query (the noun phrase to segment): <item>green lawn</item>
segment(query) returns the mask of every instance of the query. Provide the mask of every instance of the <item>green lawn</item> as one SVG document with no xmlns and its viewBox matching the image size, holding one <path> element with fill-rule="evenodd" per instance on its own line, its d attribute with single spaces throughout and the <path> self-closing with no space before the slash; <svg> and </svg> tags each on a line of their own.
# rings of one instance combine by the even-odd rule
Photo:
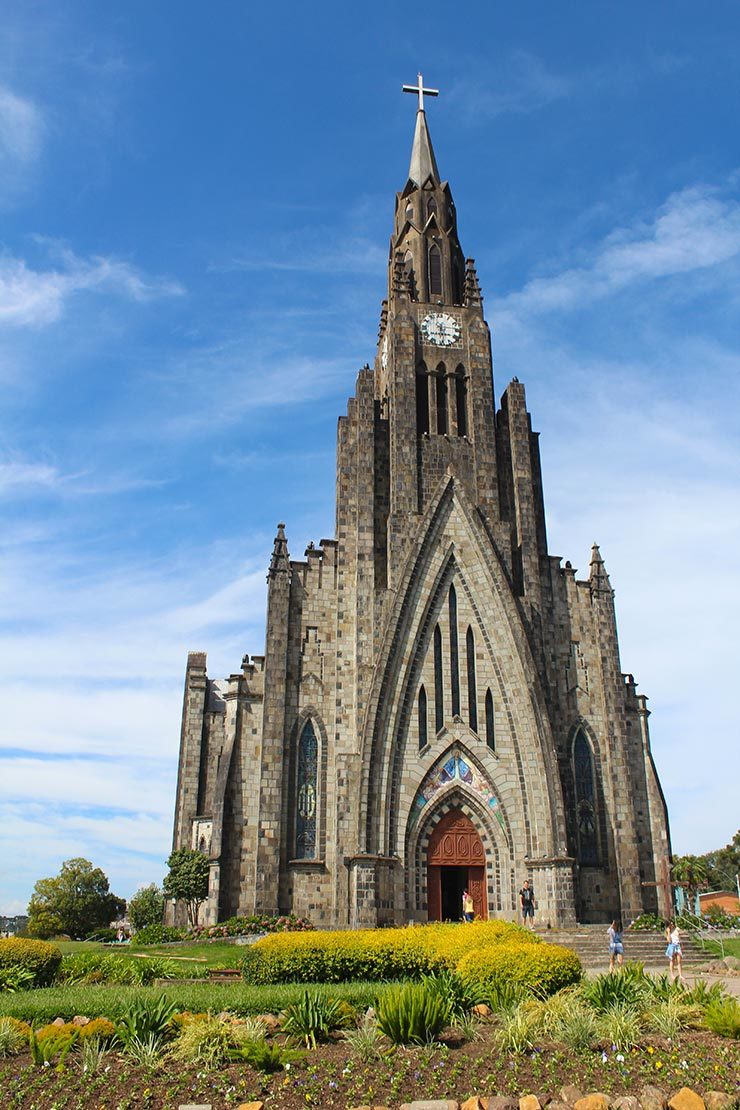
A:
<svg viewBox="0 0 740 1110">
<path fill-rule="evenodd" d="M 731 955 L 740 958 L 740 938 L 723 939 L 724 956 Z M 705 942 L 707 948 L 710 952 L 718 957 L 722 957 L 722 950 L 718 942 L 709 940 Z"/>
<path fill-rule="evenodd" d="M 174 980 L 164 987 L 144 986 L 133 987 L 79 984 L 0 994 L 0 1016 L 10 1016 L 38 1024 L 48 1023 L 59 1017 L 70 1019 L 77 1014 L 91 1017 L 104 1016 L 114 1020 L 120 1018 L 135 998 L 155 997 L 164 992 L 182 1011 L 218 1013 L 225 1010 L 243 1015 L 278 1012 L 299 997 L 306 988 L 305 984 L 284 984 L 269 986 L 255 986 L 241 982 L 230 984 L 198 983 L 184 984 Z M 391 984 L 358 982 L 335 984 L 322 984 L 311 988 L 335 998 L 345 999 L 354 1006 L 363 1010 L 373 1003 Z"/>
<path fill-rule="evenodd" d="M 247 946 L 218 942 L 203 942 L 161 945 L 138 948 L 128 945 L 106 945 L 98 942 L 82 941 L 54 941 L 65 955 L 70 955 L 92 951 L 138 959 L 157 956 L 182 961 L 191 961 L 213 967 L 235 967 L 239 965 L 247 950 Z"/>
</svg>

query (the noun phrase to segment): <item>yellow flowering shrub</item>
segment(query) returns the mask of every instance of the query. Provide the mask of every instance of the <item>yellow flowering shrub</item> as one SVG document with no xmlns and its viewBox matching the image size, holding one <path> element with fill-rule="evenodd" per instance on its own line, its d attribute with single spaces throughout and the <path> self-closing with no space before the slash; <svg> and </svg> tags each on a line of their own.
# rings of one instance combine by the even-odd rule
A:
<svg viewBox="0 0 740 1110">
<path fill-rule="evenodd" d="M 56 976 L 62 961 L 62 951 L 55 945 L 42 941 L 18 937 L 0 938 L 0 968 L 8 968 L 21 967 L 34 974 L 33 986 L 45 986 L 51 984 Z"/>
<path fill-rule="evenodd" d="M 518 983 L 538 993 L 551 994 L 578 981 L 582 974 L 581 964 L 575 952 L 562 946 L 546 943 L 535 944 L 522 942 L 518 937 L 474 951 L 470 951 L 460 959 L 457 969 L 465 981 L 479 990 L 482 996 L 494 991 L 502 983 Z"/>
<path fill-rule="evenodd" d="M 251 947 L 243 963 L 243 975 L 248 982 L 259 984 L 291 982 L 336 982 L 354 980 L 380 980 L 415 978 L 444 967 L 454 969 L 464 953 L 500 943 L 503 939 L 520 938 L 520 943 L 531 946 L 539 944 L 539 939 L 506 922 L 494 921 L 469 924 L 437 924 L 399 928 L 274 934 L 264 938 Z"/>
<path fill-rule="evenodd" d="M 116 1028 L 114 1023 L 107 1019 L 102 1017 L 98 1017 L 91 1020 L 86 1024 L 79 1027 L 80 1040 L 85 1040 L 96 1037 L 102 1040 L 110 1040 L 116 1035 Z"/>
</svg>

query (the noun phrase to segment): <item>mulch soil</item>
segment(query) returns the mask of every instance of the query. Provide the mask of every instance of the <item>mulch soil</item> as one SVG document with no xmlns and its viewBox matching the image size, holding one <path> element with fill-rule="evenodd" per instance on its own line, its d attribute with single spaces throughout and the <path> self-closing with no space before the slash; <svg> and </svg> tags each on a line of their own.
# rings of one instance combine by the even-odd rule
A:
<svg viewBox="0 0 740 1110">
<path fill-rule="evenodd" d="M 687 1085 L 702 1093 L 713 1089 L 740 1096 L 740 1043 L 702 1032 L 686 1032 L 676 1045 L 656 1037 L 645 1041 L 638 1049 L 619 1053 L 610 1046 L 578 1056 L 556 1045 L 541 1044 L 533 1051 L 516 1055 L 503 1054 L 495 1045 L 493 1028 L 482 1026 L 476 1040 L 465 1042 L 452 1031 L 435 1047 L 387 1049 L 372 1062 L 361 1061 L 345 1042 L 335 1041 L 308 1052 L 285 1070 L 264 1077 L 244 1064 L 231 1064 L 212 1070 L 165 1060 L 154 1071 L 136 1065 L 111 1049 L 97 1074 L 83 1074 L 79 1058 L 69 1055 L 64 1070 L 32 1066 L 28 1053 L 0 1060 L 0 1107 L 4 1110 L 177 1110 L 181 1104 L 203 1104 L 221 1110 L 254 1100 L 264 1100 L 265 1110 L 297 1110 L 308 1106 L 329 1110 L 372 1105 L 398 1110 L 401 1104 L 415 1099 L 453 1098 L 461 1102 L 471 1095 L 506 1095 L 537 1094 L 543 1104 L 568 1083 L 585 1092 L 602 1091 L 614 1096 L 637 1093 L 646 1083 L 660 1086 L 668 1095 Z"/>
</svg>

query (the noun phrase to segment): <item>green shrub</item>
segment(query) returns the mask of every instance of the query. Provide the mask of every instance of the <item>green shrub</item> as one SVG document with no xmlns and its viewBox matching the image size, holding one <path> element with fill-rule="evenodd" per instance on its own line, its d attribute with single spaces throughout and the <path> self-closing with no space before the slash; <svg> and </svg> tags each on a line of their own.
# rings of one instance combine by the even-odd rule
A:
<svg viewBox="0 0 740 1110">
<path fill-rule="evenodd" d="M 57 1067 L 62 1068 L 69 1052 L 76 1043 L 79 1037 L 79 1032 L 76 1028 L 71 1033 L 66 1027 L 49 1032 L 43 1036 L 44 1030 L 37 1033 L 33 1029 L 29 1036 L 29 1045 L 33 1066 L 42 1067 L 48 1066 L 55 1062 Z"/>
<path fill-rule="evenodd" d="M 212 1015 L 207 1015 L 203 1020 L 189 1021 L 184 1024 L 169 1052 L 174 1059 L 187 1063 L 198 1063 L 208 1068 L 217 1068 L 226 1062 L 230 1049 L 234 1047 L 230 1034 L 230 1024 Z"/>
<path fill-rule="evenodd" d="M 32 986 L 35 978 L 34 973 L 31 969 L 20 966 L 0 967 L 0 992 L 14 993 L 17 991 L 27 989 Z"/>
<path fill-rule="evenodd" d="M 281 1030 L 292 1038 L 305 1041 L 306 1047 L 316 1048 L 318 1041 L 326 1041 L 332 1032 L 346 1024 L 346 1011 L 342 1001 L 322 995 L 316 991 L 305 990 L 299 999 L 284 1010 L 281 1016 Z"/>
<path fill-rule="evenodd" d="M 28 1031 L 23 1029 L 20 1023 L 11 1018 L 0 1018 L 0 1058 L 16 1054 L 26 1047 L 28 1043 Z"/>
<path fill-rule="evenodd" d="M 14 937 L 0 939 L 0 970 L 20 968 L 33 972 L 33 982 L 35 986 L 45 986 L 52 983 L 59 969 L 62 959 L 61 950 L 55 945 L 43 941 Z"/>
<path fill-rule="evenodd" d="M 109 927 L 98 929 L 84 938 L 88 941 L 92 941 L 102 943 L 112 943 L 117 940 L 118 934 L 117 930 Z"/>
<path fill-rule="evenodd" d="M 229 1058 L 235 1061 L 244 1062 L 256 1070 L 265 1073 L 271 1073 L 281 1070 L 285 1065 L 293 1060 L 300 1058 L 300 1053 L 277 1045 L 269 1045 L 261 1040 L 244 1043 L 229 1051 Z"/>
<path fill-rule="evenodd" d="M 672 1041 L 677 1041 L 680 1032 L 687 1028 L 698 1025 L 702 1016 L 702 1007 L 696 1004 L 692 1004 L 680 995 L 675 994 L 664 1000 L 652 1001 L 643 1014 L 643 1024 L 650 1030 Z"/>
<path fill-rule="evenodd" d="M 465 980 L 457 973 L 446 968 L 442 968 L 421 979 L 422 983 L 430 990 L 439 994 L 448 1009 L 449 1020 L 453 1022 L 469 1014 L 473 1007 L 482 1000 L 478 989 Z"/>
<path fill-rule="evenodd" d="M 133 946 L 159 945 L 165 943 L 173 943 L 188 939 L 190 935 L 187 930 L 156 924 L 151 924 L 138 931 L 132 939 Z"/>
<path fill-rule="evenodd" d="M 629 1050 L 640 1042 L 641 1034 L 641 1025 L 639 1015 L 635 1009 L 622 1003 L 615 1002 L 602 1012 L 598 1020 L 598 1028 L 604 1041 L 612 1044 L 621 1051 Z"/>
<path fill-rule="evenodd" d="M 643 930 L 664 930 L 668 921 L 661 916 L 653 913 L 644 913 L 634 920 L 629 927 L 632 930 L 642 931 Z"/>
<path fill-rule="evenodd" d="M 551 944 L 531 945 L 513 939 L 504 943 L 495 944 L 481 951 L 472 951 L 463 956 L 458 965 L 458 969 L 465 982 L 487 1000 L 493 1000 L 503 984 L 512 983 L 525 987 L 531 992 L 543 995 L 552 994 L 578 981 L 582 974 L 581 964 L 575 952 L 564 947 Z"/>
<path fill-rule="evenodd" d="M 728 996 L 720 1000 L 713 1000 L 706 1007 L 704 1015 L 705 1023 L 711 1031 L 721 1036 L 736 1039 L 740 1038 L 740 1005 L 735 998 Z"/>
<path fill-rule="evenodd" d="M 422 983 L 409 982 L 388 991 L 378 1003 L 377 1012 L 378 1028 L 395 1044 L 423 1044 L 437 1037 L 449 1020 L 449 1007 L 439 992 Z"/>
<path fill-rule="evenodd" d="M 496 1043 L 501 1051 L 509 1053 L 523 1053 L 531 1050 L 534 1046 L 538 1023 L 535 1015 L 527 1009 L 526 1004 L 522 1003 L 514 1010 L 502 1016 L 501 1023 L 496 1032 Z"/>
</svg>

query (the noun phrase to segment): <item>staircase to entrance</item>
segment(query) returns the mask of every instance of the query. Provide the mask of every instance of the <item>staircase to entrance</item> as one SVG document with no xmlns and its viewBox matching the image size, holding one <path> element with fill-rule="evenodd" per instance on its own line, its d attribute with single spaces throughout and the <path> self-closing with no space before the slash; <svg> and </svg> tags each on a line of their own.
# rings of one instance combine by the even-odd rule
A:
<svg viewBox="0 0 740 1110">
<path fill-rule="evenodd" d="M 566 930 L 536 930 L 544 940 L 571 948 L 577 953 L 585 970 L 590 971 L 608 968 L 609 956 L 607 935 L 608 923 L 582 925 Z M 668 961 L 665 955 L 666 940 L 663 932 L 649 930 L 629 931 L 624 932 L 624 961 L 640 961 L 646 969 L 668 971 Z M 706 963 L 709 957 L 689 934 L 681 934 L 683 963 L 684 967 Z"/>
</svg>

